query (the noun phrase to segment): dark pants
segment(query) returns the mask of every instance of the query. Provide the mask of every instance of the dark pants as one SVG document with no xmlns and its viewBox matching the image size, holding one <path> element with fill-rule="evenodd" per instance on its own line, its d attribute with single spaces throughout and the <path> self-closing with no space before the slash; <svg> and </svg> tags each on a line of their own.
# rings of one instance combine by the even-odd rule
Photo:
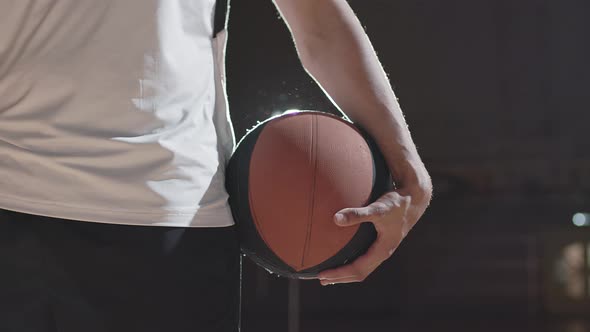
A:
<svg viewBox="0 0 590 332">
<path fill-rule="evenodd" d="M 179 332 L 183 331 L 200 332 L 238 332 L 240 297 L 240 255 L 235 227 L 213 228 L 182 228 L 115 225 L 66 220 L 26 214 L 0 209 L 0 332 L 6 332 Z"/>
</svg>

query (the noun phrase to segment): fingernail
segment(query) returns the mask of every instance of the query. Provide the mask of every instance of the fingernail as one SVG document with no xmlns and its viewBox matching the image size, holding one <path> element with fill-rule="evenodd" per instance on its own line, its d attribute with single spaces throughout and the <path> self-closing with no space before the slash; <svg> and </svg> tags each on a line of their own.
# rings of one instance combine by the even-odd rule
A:
<svg viewBox="0 0 590 332">
<path fill-rule="evenodd" d="M 335 215 L 335 220 L 336 224 L 340 225 L 344 224 L 345 218 L 343 214 L 338 213 L 338 214 Z"/>
</svg>

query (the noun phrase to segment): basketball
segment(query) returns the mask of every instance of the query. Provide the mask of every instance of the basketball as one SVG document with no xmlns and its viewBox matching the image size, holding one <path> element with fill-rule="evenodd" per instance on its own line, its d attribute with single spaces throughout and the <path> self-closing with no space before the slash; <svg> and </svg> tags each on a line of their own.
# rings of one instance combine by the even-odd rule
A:
<svg viewBox="0 0 590 332">
<path fill-rule="evenodd" d="M 292 278 L 314 277 L 321 271 L 339 266 L 351 261 L 365 252 L 377 237 L 372 223 L 366 222 L 356 226 L 342 227 L 336 225 L 333 220 L 334 214 L 344 208 L 362 207 L 371 203 L 393 187 L 393 182 L 384 159 L 376 144 L 364 130 L 347 120 L 331 114 L 317 111 L 293 111 L 269 118 L 252 129 L 241 139 L 228 163 L 226 171 L 226 187 L 233 216 L 238 228 L 242 252 L 271 273 Z"/>
</svg>

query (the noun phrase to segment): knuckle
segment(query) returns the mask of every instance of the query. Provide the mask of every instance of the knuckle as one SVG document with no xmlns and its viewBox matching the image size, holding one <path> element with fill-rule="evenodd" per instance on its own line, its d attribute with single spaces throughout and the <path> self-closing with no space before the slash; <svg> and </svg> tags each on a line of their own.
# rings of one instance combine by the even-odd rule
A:
<svg viewBox="0 0 590 332">
<path fill-rule="evenodd" d="M 395 206 L 401 197 L 398 192 L 393 191 L 391 192 L 389 192 L 384 195 L 383 198 L 382 202 L 392 206 Z"/>
<path fill-rule="evenodd" d="M 358 210 L 353 210 L 353 216 L 359 218 L 366 217 L 367 215 L 366 211 L 363 209 L 356 209 Z"/>
<path fill-rule="evenodd" d="M 355 275 L 352 279 L 351 281 L 354 282 L 362 282 L 362 276 L 360 275 Z"/>
<path fill-rule="evenodd" d="M 360 217 L 360 212 L 357 210 L 350 210 L 348 214 L 349 216 L 353 217 L 357 218 L 355 217 Z"/>
<path fill-rule="evenodd" d="M 389 252 L 384 252 L 379 254 L 378 259 L 379 262 L 383 262 L 390 258 L 390 256 L 391 256 Z"/>
<path fill-rule="evenodd" d="M 392 247 L 394 248 L 390 248 L 387 252 L 387 258 L 391 257 L 394 253 L 395 252 L 397 247 Z"/>
<path fill-rule="evenodd" d="M 354 267 L 353 268 L 353 272 L 355 277 L 357 278 L 363 275 L 364 274 L 363 269 L 359 268 L 361 267 L 356 266 Z"/>
<path fill-rule="evenodd" d="M 375 215 L 381 217 L 385 215 L 388 211 L 388 206 L 382 203 L 375 203 L 377 204 L 373 205 L 372 213 L 370 214 Z"/>
<path fill-rule="evenodd" d="M 357 282 L 362 282 L 367 278 L 368 274 L 365 270 L 357 267 L 356 269 L 355 267 L 354 281 Z"/>
</svg>

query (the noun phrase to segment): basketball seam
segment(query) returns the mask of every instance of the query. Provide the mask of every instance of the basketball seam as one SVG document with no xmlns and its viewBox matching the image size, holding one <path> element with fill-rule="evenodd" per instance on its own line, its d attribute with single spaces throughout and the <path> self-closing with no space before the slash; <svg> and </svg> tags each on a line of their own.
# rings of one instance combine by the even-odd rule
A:
<svg viewBox="0 0 590 332">
<path fill-rule="evenodd" d="M 317 117 L 314 115 L 312 115 L 311 142 L 311 148 L 310 150 L 311 158 L 310 158 L 313 164 L 313 172 L 311 189 L 310 196 L 309 210 L 309 214 L 306 232 L 306 237 L 304 245 L 304 249 L 301 261 L 301 267 L 303 268 L 305 265 L 305 260 L 308 254 L 311 240 L 311 235 L 313 218 L 315 203 L 315 198 L 317 170 L 317 163 L 318 159 L 317 154 L 317 138 L 318 126 Z"/>
</svg>

